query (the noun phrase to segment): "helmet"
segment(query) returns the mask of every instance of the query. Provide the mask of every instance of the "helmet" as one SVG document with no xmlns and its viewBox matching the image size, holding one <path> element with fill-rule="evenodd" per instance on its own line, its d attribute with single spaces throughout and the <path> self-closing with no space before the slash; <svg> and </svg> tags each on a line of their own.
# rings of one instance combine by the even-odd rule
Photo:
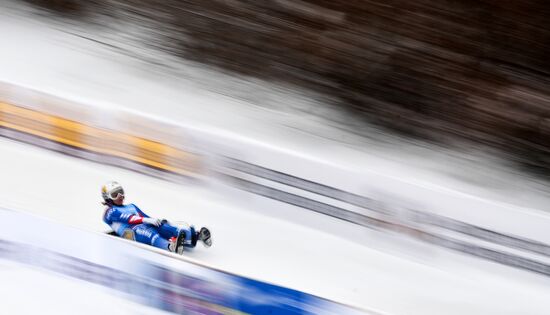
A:
<svg viewBox="0 0 550 315">
<path fill-rule="evenodd" d="M 123 188 L 118 182 L 114 181 L 109 181 L 102 186 L 101 190 L 103 199 L 104 199 L 105 203 L 110 204 L 112 204 L 113 200 L 119 197 L 119 194 L 123 196 L 124 196 L 124 190 Z"/>
</svg>

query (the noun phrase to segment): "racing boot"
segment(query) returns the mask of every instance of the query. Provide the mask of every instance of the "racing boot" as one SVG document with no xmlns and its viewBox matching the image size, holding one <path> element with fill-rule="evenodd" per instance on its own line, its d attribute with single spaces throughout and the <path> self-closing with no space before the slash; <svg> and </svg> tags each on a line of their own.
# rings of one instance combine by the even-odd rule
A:
<svg viewBox="0 0 550 315">
<path fill-rule="evenodd" d="M 205 227 L 202 227 L 199 232 L 198 235 L 198 239 L 202 241 L 205 247 L 210 247 L 212 244 L 211 234 L 209 230 Z"/>
<path fill-rule="evenodd" d="M 181 230 L 183 231 L 180 231 L 177 238 L 173 237 L 169 240 L 169 244 L 168 249 L 170 252 L 174 252 L 181 255 L 183 254 L 185 237 L 185 231 Z"/>
</svg>

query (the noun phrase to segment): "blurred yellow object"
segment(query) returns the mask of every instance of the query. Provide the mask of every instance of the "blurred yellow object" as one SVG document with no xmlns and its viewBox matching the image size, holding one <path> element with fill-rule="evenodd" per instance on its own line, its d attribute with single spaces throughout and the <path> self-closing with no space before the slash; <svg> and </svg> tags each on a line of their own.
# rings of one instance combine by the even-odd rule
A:
<svg viewBox="0 0 550 315">
<path fill-rule="evenodd" d="M 198 172 L 198 155 L 157 142 L 139 137 L 115 131 L 98 128 L 83 124 L 79 122 L 0 102 L 0 126 L 80 149 L 98 153 L 122 158 L 148 166 L 182 175 L 191 175 Z"/>
</svg>

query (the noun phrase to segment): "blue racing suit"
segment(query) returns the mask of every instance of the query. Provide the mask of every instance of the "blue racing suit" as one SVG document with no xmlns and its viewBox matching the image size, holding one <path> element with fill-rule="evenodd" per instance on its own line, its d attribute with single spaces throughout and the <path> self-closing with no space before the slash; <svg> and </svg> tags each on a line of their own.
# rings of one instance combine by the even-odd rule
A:
<svg viewBox="0 0 550 315">
<path fill-rule="evenodd" d="M 143 218 L 148 218 L 150 217 L 133 204 L 126 205 L 109 205 L 105 210 L 103 217 L 103 221 L 111 227 L 118 236 L 134 240 L 138 242 L 154 246 L 166 250 L 168 249 L 169 241 L 172 237 L 177 237 L 181 229 L 185 230 L 185 236 L 184 247 L 194 247 L 196 243 L 196 232 L 192 226 L 188 229 L 180 228 L 174 226 L 163 220 L 161 225 L 158 227 L 151 225 L 142 222 Z"/>
</svg>

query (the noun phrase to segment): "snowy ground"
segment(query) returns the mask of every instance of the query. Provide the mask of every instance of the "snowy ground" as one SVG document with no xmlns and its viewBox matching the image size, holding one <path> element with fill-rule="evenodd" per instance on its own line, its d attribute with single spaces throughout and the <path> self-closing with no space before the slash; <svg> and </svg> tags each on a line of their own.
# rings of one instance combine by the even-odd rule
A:
<svg viewBox="0 0 550 315">
<path fill-rule="evenodd" d="M 102 207 L 99 202 L 99 186 L 108 179 L 116 179 L 126 187 L 129 200 L 155 216 L 209 225 L 213 229 L 215 245 L 210 249 L 198 248 L 188 256 L 215 267 L 358 306 L 393 314 L 548 314 L 550 287 L 548 280 L 528 273 L 462 256 L 394 236 L 367 230 L 306 211 L 268 201 L 256 210 L 244 192 L 177 185 L 131 172 L 69 157 L 0 138 L 0 206 L 33 213 L 88 230 L 102 231 L 106 228 L 101 221 Z M 13 1 L 3 0 L 0 9 L 0 78 L 73 99 L 105 105 L 125 107 L 192 126 L 212 126 L 228 132 L 238 132 L 275 146 L 280 146 L 351 168 L 368 168 L 392 176 L 410 178 L 447 187 L 471 194 L 528 208 L 544 210 L 550 200 L 547 185 L 516 173 L 496 158 L 438 151 L 393 139 L 389 142 L 361 138 L 330 125 L 312 111 L 312 102 L 301 94 L 262 85 L 256 82 L 238 93 L 246 96 L 235 98 L 235 92 L 220 95 L 220 90 L 228 90 L 235 82 L 227 76 L 189 65 L 179 64 L 166 73 L 166 63 L 173 62 L 168 57 L 154 56 L 165 63 L 161 68 L 127 54 L 131 47 L 122 52 L 82 37 L 82 31 L 68 29 L 61 23 L 49 23 L 27 13 L 22 14 Z M 69 280 L 57 280 L 46 275 L 35 277 L 39 283 L 55 281 L 64 289 Z M 1 268 L 3 284 L 17 282 Z M 294 104 L 273 109 L 265 109 L 271 104 Z M 21 296 L 25 283 L 13 295 Z M 19 267 L 13 267 L 14 272 L 23 273 Z M 215 82 L 204 77 L 218 77 Z M 100 313 L 109 311 L 97 306 Z M 95 297 L 104 299 L 99 292 Z"/>
</svg>

